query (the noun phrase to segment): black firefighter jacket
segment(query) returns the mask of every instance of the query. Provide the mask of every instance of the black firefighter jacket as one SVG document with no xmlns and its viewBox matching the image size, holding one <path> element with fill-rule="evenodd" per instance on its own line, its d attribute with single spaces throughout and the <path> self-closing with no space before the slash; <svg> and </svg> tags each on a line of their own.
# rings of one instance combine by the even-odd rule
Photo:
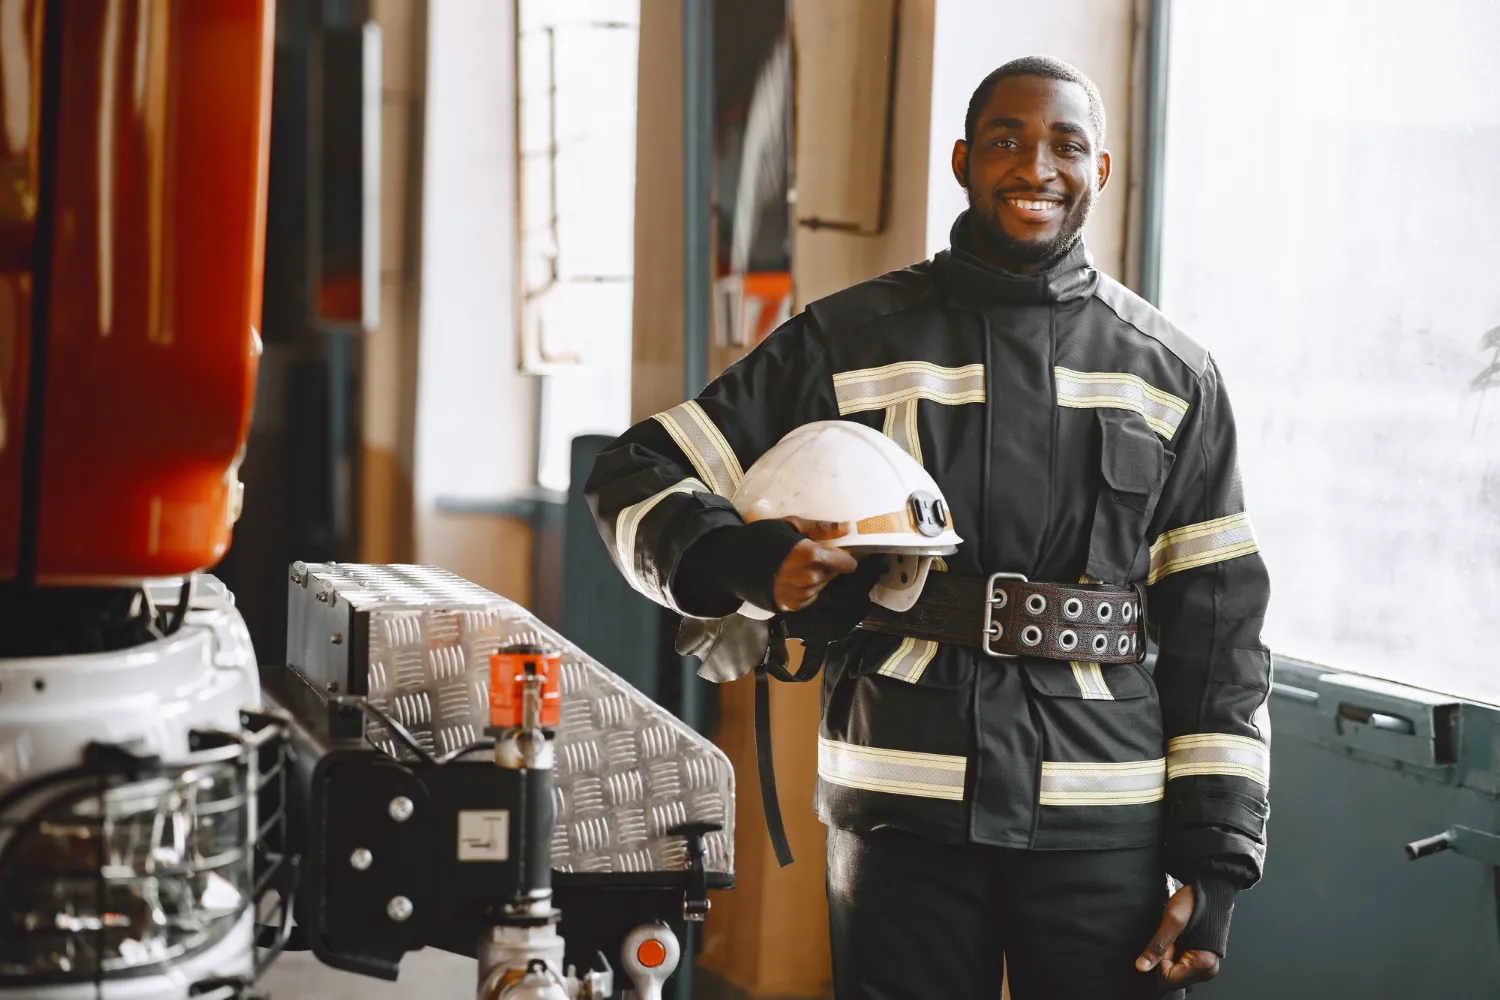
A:
<svg viewBox="0 0 1500 1000">
<path fill-rule="evenodd" d="M 921 462 L 940 486 L 964 544 L 938 568 L 965 574 L 1020 573 L 1035 581 L 1145 583 L 1157 655 L 1152 673 L 1143 666 L 986 657 L 972 649 L 857 630 L 829 648 L 824 675 L 816 809 L 825 823 L 859 832 L 891 826 L 946 841 L 1038 849 L 1110 849 L 1165 844 L 1167 870 L 1185 883 L 1211 878 L 1244 889 L 1261 874 L 1267 816 L 1270 660 L 1259 636 L 1270 587 L 1243 504 L 1230 406 L 1212 358 L 1151 306 L 1097 270 L 1081 244 L 1045 275 L 1020 277 L 997 271 L 959 248 L 813 302 L 692 400 L 634 426 L 600 455 L 586 489 L 604 539 L 621 571 L 640 592 L 677 611 L 692 611 L 690 596 L 673 592 L 674 577 L 685 549 L 714 528 L 741 523 L 730 502 L 744 470 L 789 431 L 808 421 L 845 418 L 881 430 Z M 964 244 L 961 216 L 954 244 Z"/>
</svg>

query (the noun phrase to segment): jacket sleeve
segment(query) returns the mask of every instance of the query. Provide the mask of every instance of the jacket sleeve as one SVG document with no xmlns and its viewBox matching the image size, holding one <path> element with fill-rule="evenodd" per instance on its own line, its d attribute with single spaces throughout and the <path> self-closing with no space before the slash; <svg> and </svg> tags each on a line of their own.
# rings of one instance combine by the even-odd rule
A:
<svg viewBox="0 0 1500 1000">
<path fill-rule="evenodd" d="M 742 524 L 731 503 L 746 468 L 787 433 L 806 422 L 839 417 L 829 364 L 819 334 L 805 314 L 797 315 L 719 377 L 697 397 L 636 424 L 608 446 L 597 458 L 584 491 L 608 551 L 630 585 L 654 601 L 691 617 L 718 617 L 734 611 L 739 601 L 724 603 L 723 594 L 682 593 L 674 587 L 685 551 L 712 530 Z"/>
<path fill-rule="evenodd" d="M 1245 508 L 1237 465 L 1234 417 L 1212 359 L 1201 376 L 1198 399 L 1175 442 L 1177 458 L 1156 513 L 1148 583 L 1148 612 L 1157 632 L 1158 654 L 1155 670 L 1166 737 L 1166 861 L 1171 875 L 1198 888 L 1199 898 L 1221 912 L 1202 915 L 1217 926 L 1208 928 L 1195 916 L 1200 945 L 1223 954 L 1233 893 L 1259 881 L 1264 861 L 1268 807 L 1270 726 L 1266 706 L 1271 680 L 1270 655 L 1260 636 L 1269 598 L 1269 580 Z"/>
</svg>

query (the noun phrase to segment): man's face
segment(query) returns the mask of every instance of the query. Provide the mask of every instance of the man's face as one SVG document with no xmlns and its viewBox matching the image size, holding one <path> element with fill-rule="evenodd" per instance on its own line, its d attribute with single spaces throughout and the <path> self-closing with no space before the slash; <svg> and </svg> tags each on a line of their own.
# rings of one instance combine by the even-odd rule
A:
<svg viewBox="0 0 1500 1000">
<path fill-rule="evenodd" d="M 998 80 L 976 122 L 972 146 L 962 140 L 956 142 L 952 158 L 955 176 L 967 191 L 973 228 L 997 263 L 1019 272 L 1031 271 L 1054 262 L 1076 244 L 1097 196 L 1109 177 L 1109 154 L 1095 149 L 1086 90 L 1076 83 L 1035 76 L 1016 76 Z"/>
</svg>

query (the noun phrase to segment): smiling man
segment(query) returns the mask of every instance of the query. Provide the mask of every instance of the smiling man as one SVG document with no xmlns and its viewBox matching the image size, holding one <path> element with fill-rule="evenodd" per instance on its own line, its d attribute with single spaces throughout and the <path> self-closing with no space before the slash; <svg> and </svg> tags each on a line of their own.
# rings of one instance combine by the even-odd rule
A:
<svg viewBox="0 0 1500 1000">
<path fill-rule="evenodd" d="M 793 636 L 821 609 L 854 610 L 825 651 L 817 808 L 828 829 L 828 883 L 836 995 L 844 1000 L 998 999 L 1006 968 L 1015 1000 L 1118 1000 L 1155 995 L 1213 978 L 1224 957 L 1234 894 L 1260 878 L 1267 820 L 1269 656 L 1259 636 L 1270 587 L 1242 501 L 1230 407 L 1213 359 L 1151 306 L 1093 267 L 1080 235 L 1110 172 L 1104 109 L 1095 86 L 1072 66 L 1035 56 L 1002 65 L 975 90 L 951 164 L 971 206 L 954 224 L 949 251 L 813 303 L 697 397 L 634 427 L 601 454 L 586 489 L 615 562 L 639 590 L 693 619 L 731 616 L 743 601 L 777 611 Z M 868 602 L 869 576 L 828 540 L 849 528 L 799 520 L 742 522 L 731 502 L 746 468 L 796 426 L 828 419 L 854 420 L 889 435 L 933 475 L 964 544 L 927 578 L 915 608 L 899 614 Z"/>
<path fill-rule="evenodd" d="M 1109 180 L 1111 160 L 1103 145 L 1106 116 L 1096 87 L 1080 73 L 1052 59 L 1030 58 L 1008 64 L 986 78 L 973 95 L 966 118 L 964 140 L 956 142 L 952 153 L 955 177 L 968 193 L 973 240 L 968 248 L 997 267 L 1015 273 L 1031 273 L 1055 263 L 1077 245 L 1097 197 Z M 1029 109 L 1029 117 L 1016 117 Z"/>
</svg>

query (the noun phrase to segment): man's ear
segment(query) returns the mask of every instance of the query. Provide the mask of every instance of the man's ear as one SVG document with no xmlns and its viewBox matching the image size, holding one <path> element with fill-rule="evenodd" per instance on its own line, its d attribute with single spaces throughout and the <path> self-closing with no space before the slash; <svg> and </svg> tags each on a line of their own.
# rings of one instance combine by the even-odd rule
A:
<svg viewBox="0 0 1500 1000">
<path fill-rule="evenodd" d="M 953 174 L 960 187 L 967 188 L 967 168 L 968 144 L 964 139 L 955 140 L 951 158 Z"/>
<path fill-rule="evenodd" d="M 1098 155 L 1097 162 L 1097 185 L 1096 190 L 1102 192 L 1106 185 L 1111 175 L 1111 158 L 1108 151 L 1103 151 Z"/>
</svg>

